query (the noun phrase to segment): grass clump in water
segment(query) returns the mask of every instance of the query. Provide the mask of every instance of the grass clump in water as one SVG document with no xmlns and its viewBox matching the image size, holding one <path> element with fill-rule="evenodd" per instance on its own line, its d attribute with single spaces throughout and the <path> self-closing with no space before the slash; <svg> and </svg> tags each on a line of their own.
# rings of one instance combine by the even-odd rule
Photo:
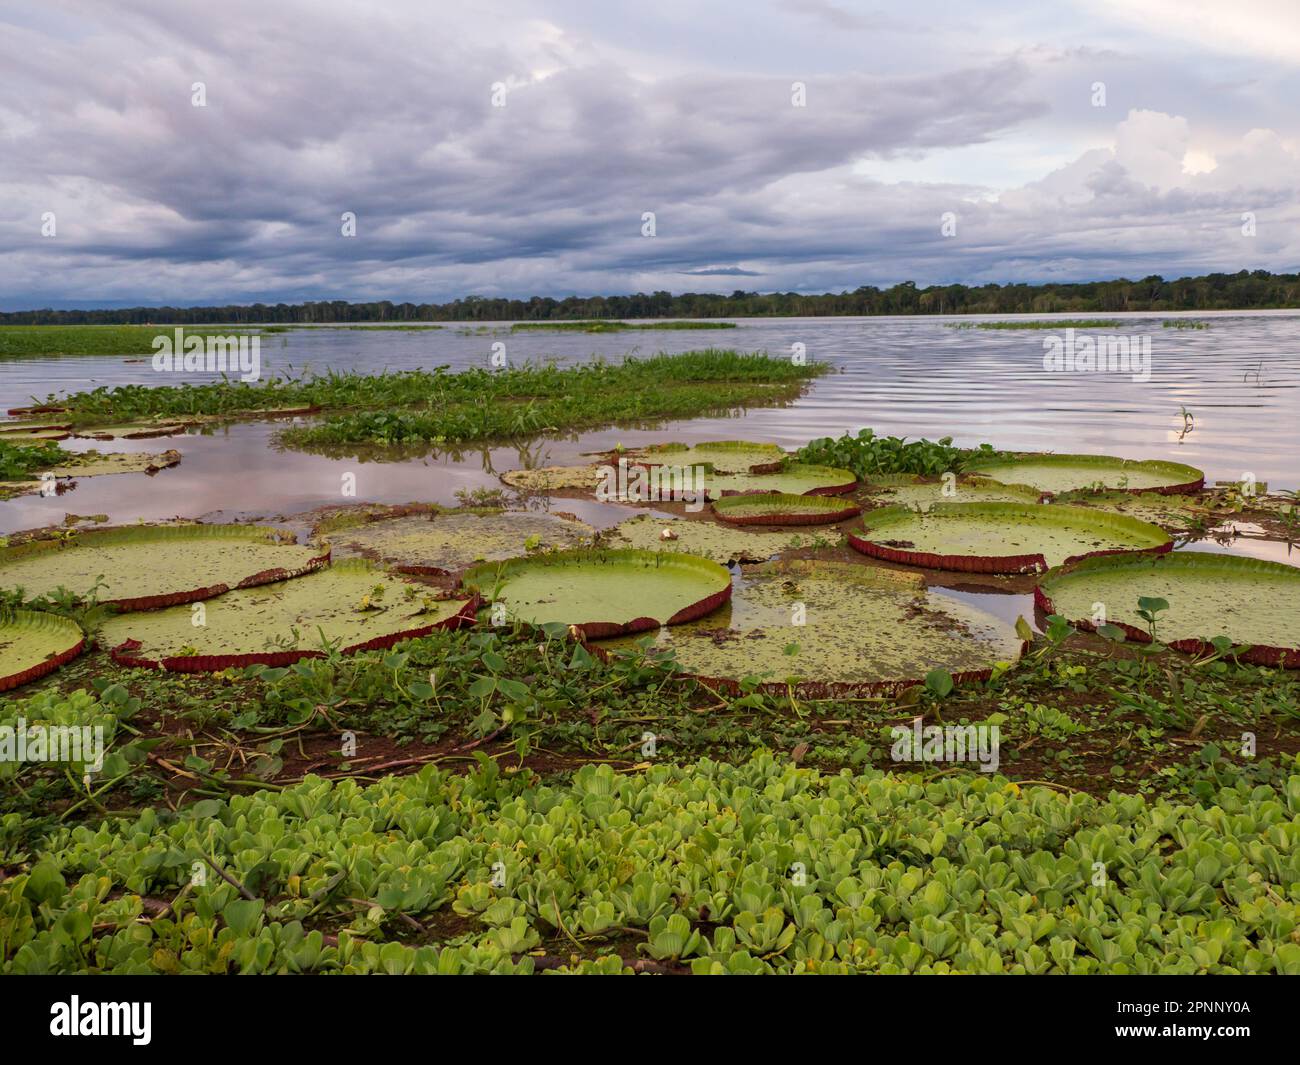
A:
<svg viewBox="0 0 1300 1065">
<path fill-rule="evenodd" d="M 175 327 L 170 325 L 78 326 L 0 326 L 0 360 L 35 357 L 93 355 L 110 356 L 146 355 L 152 353 L 154 339 L 159 336 L 171 336 Z M 197 336 L 266 332 L 271 330 L 246 327 L 222 326 L 184 327 L 186 334 Z"/>
</svg>

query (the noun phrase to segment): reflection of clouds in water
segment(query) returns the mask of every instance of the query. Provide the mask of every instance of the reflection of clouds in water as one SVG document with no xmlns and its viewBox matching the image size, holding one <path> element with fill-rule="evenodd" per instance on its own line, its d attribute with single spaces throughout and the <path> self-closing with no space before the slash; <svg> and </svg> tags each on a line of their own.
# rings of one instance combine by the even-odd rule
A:
<svg viewBox="0 0 1300 1065">
<path fill-rule="evenodd" d="M 830 362 L 839 372 L 820 379 L 793 405 L 646 429 L 613 429 L 489 449 L 471 447 L 392 463 L 273 450 L 268 444 L 279 423 L 258 422 L 159 440 L 67 442 L 72 450 L 182 451 L 182 465 L 149 478 L 133 475 L 81 480 L 75 491 L 49 500 L 27 496 L 0 504 L 0 531 L 61 522 L 64 512 L 109 513 L 116 522 L 243 510 L 272 516 L 324 504 L 353 501 L 340 492 L 342 473 L 357 474 L 357 501 L 454 503 L 457 488 L 498 487 L 497 473 L 517 467 L 585 463 L 584 453 L 672 440 L 755 439 L 796 447 L 814 438 L 869 426 L 882 434 L 955 438 L 960 445 L 988 441 L 1001 448 L 1111 454 L 1184 461 L 1205 469 L 1210 479 L 1236 480 L 1247 470 L 1276 489 L 1300 485 L 1300 424 L 1294 416 L 1300 361 L 1294 346 L 1295 315 L 1210 316 L 1207 331 L 1161 330 L 1162 316 L 1125 318 L 1124 333 L 1153 332 L 1153 378 L 1143 385 L 1121 374 L 1045 374 L 1041 368 L 1043 331 L 956 330 L 934 319 L 790 319 L 749 321 L 724 335 L 668 331 L 604 337 L 575 334 L 505 336 L 512 363 L 554 355 L 578 361 L 600 351 L 614 358 L 626 352 L 682 351 L 714 343 L 781 354 L 804 342 L 810 358 Z M 454 328 L 425 333 L 333 331 L 287 334 L 288 346 L 263 345 L 270 365 L 309 365 L 315 370 L 484 366 L 492 337 L 460 336 Z M 11 406 L 58 389 L 87 387 L 87 380 L 157 383 L 147 366 L 99 358 L 31 359 L 3 365 L 0 404 Z M 1169 431 L 1183 405 L 1195 414 L 1197 428 L 1179 444 Z M 571 499 L 553 504 L 601 526 L 613 522 Z M 1243 378 L 1264 360 L 1266 388 Z"/>
</svg>

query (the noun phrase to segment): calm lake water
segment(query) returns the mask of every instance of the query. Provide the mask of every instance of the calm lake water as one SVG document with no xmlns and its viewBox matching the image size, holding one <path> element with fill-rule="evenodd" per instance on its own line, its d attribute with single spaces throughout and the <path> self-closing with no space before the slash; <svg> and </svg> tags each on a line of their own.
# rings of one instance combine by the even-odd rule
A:
<svg viewBox="0 0 1300 1065">
<path fill-rule="evenodd" d="M 792 405 L 664 425 L 652 430 L 620 429 L 381 461 L 371 456 L 324 456 L 281 451 L 274 446 L 275 423 L 237 424 L 215 432 L 111 445 L 115 450 L 180 450 L 183 463 L 152 477 L 129 475 L 82 480 L 74 491 L 49 499 L 26 497 L 0 503 L 0 532 L 59 522 L 65 513 L 107 513 L 114 522 L 171 517 L 274 517 L 342 501 L 342 474 L 356 474 L 356 501 L 454 503 L 457 488 L 496 484 L 497 473 L 525 464 L 569 464 L 581 453 L 623 443 L 744 437 L 797 447 L 810 439 L 870 426 L 879 433 L 915 437 L 952 435 L 958 444 L 1173 459 L 1204 468 L 1211 479 L 1238 479 L 1247 471 L 1276 489 L 1300 486 L 1300 313 L 1268 312 L 1195 315 L 1210 324 L 1203 330 L 1162 328 L 1163 315 L 1089 316 L 1122 322 L 1116 329 L 1087 331 L 1150 339 L 1150 380 L 1136 382 L 1129 373 L 1049 373 L 1043 369 L 1044 339 L 1064 331 L 956 329 L 951 318 L 742 319 L 735 330 L 648 331 L 601 335 L 477 332 L 452 326 L 423 331 L 307 329 L 262 337 L 262 373 L 487 366 L 495 343 L 503 343 L 510 363 L 548 359 L 568 362 L 718 346 L 789 356 L 795 343 L 835 369 Z M 0 362 L 0 404 L 9 408 L 52 393 L 122 384 L 175 384 L 177 377 L 155 373 L 150 364 L 113 357 L 74 357 Z M 563 505 L 604 526 L 621 519 L 627 508 L 573 505 Z M 1183 407 L 1194 415 L 1193 429 L 1184 434 Z M 71 450 L 85 449 L 92 441 L 67 441 Z"/>
</svg>

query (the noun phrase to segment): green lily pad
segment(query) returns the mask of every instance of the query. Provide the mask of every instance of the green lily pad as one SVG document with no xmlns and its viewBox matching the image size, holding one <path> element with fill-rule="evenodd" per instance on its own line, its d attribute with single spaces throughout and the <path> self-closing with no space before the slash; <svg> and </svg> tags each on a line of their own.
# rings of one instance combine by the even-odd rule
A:
<svg viewBox="0 0 1300 1065">
<path fill-rule="evenodd" d="M 817 546 L 835 547 L 843 544 L 843 536 L 836 530 L 805 534 L 797 534 L 751 531 L 710 522 L 639 515 L 599 534 L 601 545 L 615 548 L 628 547 L 652 551 L 675 551 L 707 558 L 724 564 L 737 561 L 764 562 L 775 557 L 783 550 Z M 673 535 L 667 538 L 663 536 L 665 529 Z"/>
<path fill-rule="evenodd" d="M 596 638 L 680 623 L 700 617 L 721 605 L 731 594 L 731 573 L 717 562 L 683 553 L 597 549 L 561 552 L 476 566 L 463 574 L 463 586 L 505 606 L 506 618 L 538 625 L 555 622 L 575 627 L 588 637 Z"/>
<path fill-rule="evenodd" d="M 137 472 L 150 474 L 179 463 L 182 457 L 180 451 L 170 450 L 159 453 L 136 452 L 132 453 L 102 453 L 93 450 L 74 455 L 69 461 L 49 468 L 46 472 L 61 478 L 93 477 Z"/>
<path fill-rule="evenodd" d="M 202 673 L 257 663 L 279 666 L 307 657 L 321 657 L 326 644 L 346 652 L 392 646 L 401 640 L 427 634 L 436 627 L 451 627 L 472 622 L 475 599 L 463 596 L 452 599 L 434 599 L 435 590 L 388 573 L 366 560 L 347 560 L 295 580 L 231 591 L 204 604 L 204 625 L 193 624 L 193 607 L 187 606 L 109 618 L 99 636 L 120 664 Z"/>
<path fill-rule="evenodd" d="M 706 489 L 709 500 L 736 494 L 776 492 L 793 495 L 818 494 L 844 494 L 856 487 L 856 477 L 851 471 L 831 467 L 787 462 L 780 471 L 768 473 L 706 474 Z"/>
<path fill-rule="evenodd" d="M 710 616 L 657 633 L 654 648 L 672 652 L 680 670 L 703 678 L 735 682 L 748 677 L 760 677 L 769 690 L 784 692 L 791 683 L 798 694 L 813 697 L 850 691 L 893 689 L 920 682 L 932 669 L 945 669 L 958 680 L 986 678 L 996 662 L 1016 662 L 1022 651 L 1022 642 L 1010 625 L 955 598 L 927 590 L 920 575 L 857 564 L 799 560 L 747 567 L 738 579 L 731 602 Z M 633 648 L 637 639 L 626 638 L 599 643 L 607 651 Z"/>
<path fill-rule="evenodd" d="M 786 452 L 775 444 L 740 441 L 717 441 L 693 444 L 669 443 L 649 446 L 611 454 L 608 458 L 614 460 L 623 457 L 644 463 L 688 466 L 705 465 L 718 474 L 775 472 L 787 458 Z"/>
<path fill-rule="evenodd" d="M 324 565 L 330 556 L 313 548 L 278 542 L 282 535 L 275 529 L 234 525 L 180 525 L 127 527 L 79 532 L 62 539 L 42 539 L 0 549 L 0 590 L 20 589 L 27 599 L 53 593 L 61 587 L 82 600 L 94 594 L 100 603 L 113 604 L 121 610 L 147 610 L 210 598 L 235 587 L 288 579 Z"/>
<path fill-rule="evenodd" d="M 75 429 L 73 435 L 79 437 L 99 440 L 140 439 L 173 435 L 183 432 L 188 426 L 183 423 L 170 423 L 141 422 L 118 425 L 98 426 Z"/>
<path fill-rule="evenodd" d="M 1185 464 L 1160 460 L 1131 460 L 1101 455 L 1067 455 L 1044 454 L 973 462 L 967 471 L 1005 483 L 1028 485 L 1053 494 L 1086 489 L 1176 492 L 1198 491 L 1204 483 L 1204 471 Z"/>
<path fill-rule="evenodd" d="M 1005 484 L 985 477 L 963 475 L 952 481 L 950 490 L 941 480 L 926 480 L 919 477 L 903 476 L 875 479 L 864 486 L 864 493 L 867 497 L 884 505 L 900 505 L 926 510 L 935 503 L 948 502 L 1000 502 L 1034 504 L 1043 496 L 1039 489 L 1026 485 Z"/>
<path fill-rule="evenodd" d="M 557 466 L 506 471 L 500 475 L 500 479 L 509 486 L 525 491 L 545 492 L 569 489 L 594 490 L 601 481 L 600 467 L 593 465 L 578 466 Z"/>
<path fill-rule="evenodd" d="M 1199 496 L 1164 494 L 1154 492 L 1132 493 L 1115 491 L 1111 492 L 1087 492 L 1069 493 L 1056 497 L 1057 502 L 1098 509 L 1112 513 L 1121 514 L 1168 528 L 1181 529 L 1195 522 L 1197 518 L 1210 515 L 1213 510 Z"/>
<path fill-rule="evenodd" d="M 380 560 L 412 572 L 451 573 L 476 562 L 504 559 L 527 554 L 530 550 L 552 550 L 590 544 L 596 530 L 580 521 L 545 513 L 508 511 L 477 513 L 436 512 L 412 514 L 374 520 L 329 535 L 334 550 L 344 556 L 362 556 Z"/>
<path fill-rule="evenodd" d="M 85 637 L 79 626 L 71 620 L 57 615 L 25 610 L 0 610 L 0 691 L 9 690 L 48 674 L 81 653 L 85 645 Z"/>
<path fill-rule="evenodd" d="M 66 423 L 53 422 L 48 419 L 30 421 L 10 421 L 0 422 L 0 440 L 8 441 L 12 439 L 10 434 L 26 434 L 55 432 L 67 434 L 71 428 L 70 424 Z"/>
<path fill-rule="evenodd" d="M 861 529 L 849 534 L 849 544 L 866 555 L 891 561 L 929 568 L 987 573 L 1037 573 L 1070 560 L 1100 553 L 1127 551 L 1168 551 L 1172 545 L 1169 535 L 1157 526 L 1120 515 L 1054 504 L 974 503 L 938 503 L 925 512 L 897 506 L 871 511 L 864 517 Z"/>
<path fill-rule="evenodd" d="M 1270 561 L 1206 552 L 1181 551 L 1159 556 L 1114 556 L 1087 560 L 1044 577 L 1035 593 L 1038 605 L 1047 612 L 1063 615 L 1082 628 L 1093 629 L 1097 602 L 1104 605 L 1106 622 L 1121 627 L 1133 640 L 1149 640 L 1147 622 L 1138 616 L 1138 597 L 1165 599 L 1170 606 L 1156 617 L 1156 638 L 1177 649 L 1193 653 L 1204 651 L 1215 637 L 1226 636 L 1236 644 L 1253 645 L 1241 657 L 1246 661 L 1273 666 L 1300 667 L 1300 568 Z"/>
<path fill-rule="evenodd" d="M 830 524 L 853 517 L 861 513 L 861 507 L 832 496 L 818 495 L 794 495 L 782 493 L 727 496 L 712 503 L 713 512 L 721 521 L 741 525 L 809 525 Z"/>
<path fill-rule="evenodd" d="M 65 439 L 71 435 L 67 430 L 53 429 L 43 429 L 39 430 L 7 432 L 0 438 L 0 442 L 16 446 L 24 446 L 36 443 L 52 442 Z"/>
</svg>

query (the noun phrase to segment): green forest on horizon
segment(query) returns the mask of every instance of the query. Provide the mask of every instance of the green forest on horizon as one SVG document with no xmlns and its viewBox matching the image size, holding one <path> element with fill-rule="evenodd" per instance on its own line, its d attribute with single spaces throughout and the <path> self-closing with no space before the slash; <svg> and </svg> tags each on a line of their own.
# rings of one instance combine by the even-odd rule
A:
<svg viewBox="0 0 1300 1065">
<path fill-rule="evenodd" d="M 734 291 L 731 295 L 659 292 L 617 296 L 501 298 L 470 295 L 447 303 L 315 301 L 311 302 L 190 307 L 164 306 L 87 310 L 39 310 L 0 312 L 0 325 L 283 323 L 306 324 L 377 322 L 694 318 L 859 316 L 926 314 L 942 315 L 1152 311 L 1161 312 L 1300 308 L 1300 275 L 1243 270 L 1234 274 L 1215 273 L 1169 281 L 1155 274 L 1137 281 L 1122 279 L 1092 282 L 966 286 L 959 284 L 919 287 L 909 280 L 885 289 L 870 285 L 838 293 L 811 294 Z"/>
</svg>

